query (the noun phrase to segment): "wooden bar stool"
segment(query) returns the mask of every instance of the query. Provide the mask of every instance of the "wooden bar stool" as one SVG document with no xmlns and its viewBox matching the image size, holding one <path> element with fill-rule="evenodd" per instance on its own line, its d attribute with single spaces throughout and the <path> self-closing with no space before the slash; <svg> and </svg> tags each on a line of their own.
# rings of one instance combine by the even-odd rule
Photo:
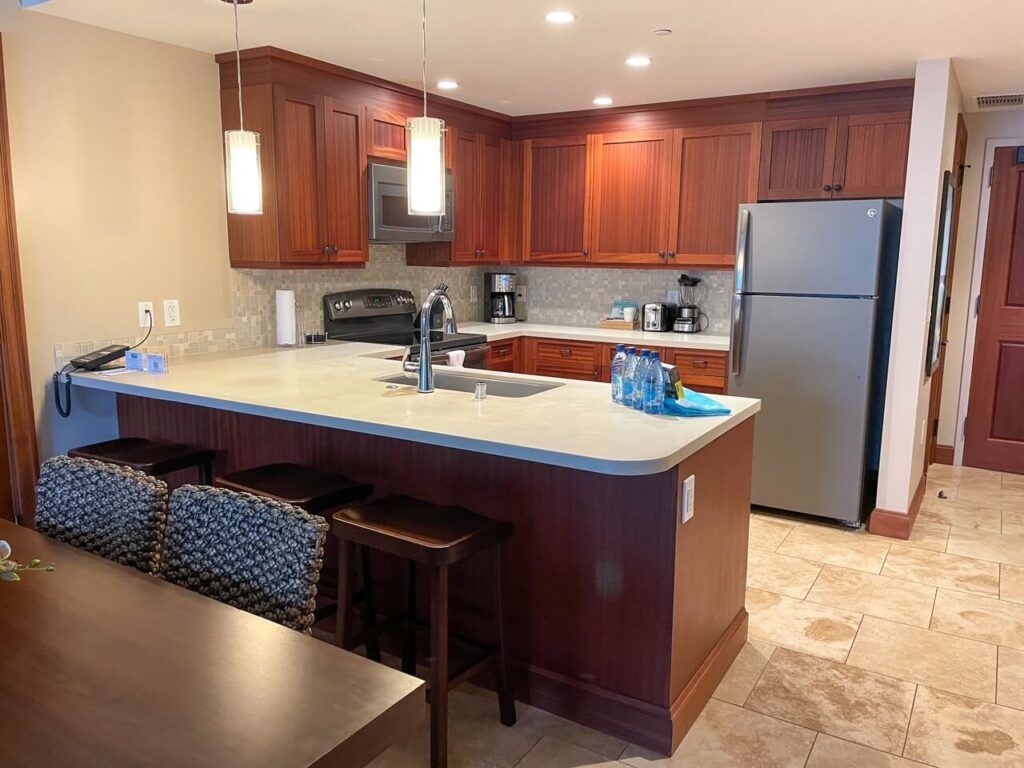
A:
<svg viewBox="0 0 1024 768">
<path fill-rule="evenodd" d="M 220 475 L 214 481 L 215 486 L 273 499 L 299 507 L 312 514 L 327 517 L 337 509 L 367 500 L 373 493 L 373 485 L 355 482 L 342 474 L 320 470 L 310 466 L 291 463 L 273 463 Z M 320 585 L 325 599 L 316 610 L 316 621 L 325 618 L 337 610 L 340 599 L 335 577 L 337 572 L 332 561 L 336 558 L 336 549 L 328 545 Z M 365 592 L 359 597 L 363 602 L 373 600 Z M 379 660 L 379 651 L 374 645 L 375 660 Z M 334 599 L 326 599 L 330 593 L 334 593 Z M 366 551 L 365 556 L 367 563 L 369 555 Z"/>
<path fill-rule="evenodd" d="M 160 442 L 138 437 L 127 437 L 71 449 L 68 453 L 69 457 L 90 459 L 127 467 L 155 477 L 166 475 L 179 470 L 195 467 L 198 471 L 200 483 L 209 485 L 212 481 L 212 465 L 216 452 L 212 450 L 189 445 Z"/>
<path fill-rule="evenodd" d="M 429 670 L 431 758 L 431 768 L 444 768 L 447 764 L 447 704 L 449 690 L 483 669 L 485 665 L 493 664 L 496 677 L 501 722 L 508 727 L 516 722 L 515 704 L 506 668 L 502 600 L 502 555 L 505 542 L 513 532 L 511 523 L 492 519 L 462 508 L 432 505 L 406 496 L 393 496 L 335 512 L 333 516 L 333 531 L 343 544 L 339 561 L 339 599 L 346 599 L 348 570 L 345 561 L 351 543 L 406 559 L 409 566 L 408 604 L 404 615 L 403 670 L 415 674 L 415 593 L 417 564 L 428 569 L 430 581 L 430 651 Z M 497 644 L 464 669 L 449 673 L 449 567 L 483 550 L 491 550 L 493 563 L 494 615 Z M 343 646 L 346 636 L 346 611 L 339 609 L 336 642 Z M 367 641 L 376 644 L 376 616 L 368 616 Z M 364 589 L 369 593 L 368 608 L 373 605 L 370 575 L 366 569 Z"/>
</svg>

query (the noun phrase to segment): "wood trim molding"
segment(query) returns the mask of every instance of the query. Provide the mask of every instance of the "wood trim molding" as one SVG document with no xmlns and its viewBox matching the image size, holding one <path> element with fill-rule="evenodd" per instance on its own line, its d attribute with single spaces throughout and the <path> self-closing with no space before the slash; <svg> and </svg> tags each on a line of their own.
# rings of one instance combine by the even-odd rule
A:
<svg viewBox="0 0 1024 768">
<path fill-rule="evenodd" d="M 954 461 L 954 447 L 950 445 L 936 444 L 934 454 L 934 462 L 938 464 L 953 465 Z"/>
<path fill-rule="evenodd" d="M 907 540 L 911 534 L 923 501 L 927 483 L 927 475 L 923 473 L 906 514 L 877 508 L 870 515 L 869 532 L 873 534 Z"/>
<path fill-rule="evenodd" d="M 6 76 L 3 64 L 2 38 L 0 38 L 0 208 L 0 347 L 0 399 L 2 403 L 8 458 L 14 518 L 29 525 L 34 521 L 35 486 L 38 475 L 38 450 L 27 341 L 22 284 L 15 215 L 6 93 Z"/>
</svg>

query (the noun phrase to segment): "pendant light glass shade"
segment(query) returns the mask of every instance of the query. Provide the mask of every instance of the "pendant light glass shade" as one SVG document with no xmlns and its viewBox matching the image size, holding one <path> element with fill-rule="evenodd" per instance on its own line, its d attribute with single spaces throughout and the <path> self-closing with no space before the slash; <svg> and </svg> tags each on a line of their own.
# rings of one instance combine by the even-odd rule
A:
<svg viewBox="0 0 1024 768">
<path fill-rule="evenodd" d="M 444 120 L 424 116 L 409 118 L 407 124 L 407 182 L 408 212 L 412 215 L 443 215 L 445 211 Z"/>
<path fill-rule="evenodd" d="M 225 146 L 228 213 L 257 215 L 263 213 L 263 202 L 260 145 L 260 136 L 256 132 L 244 130 L 227 130 L 225 134 Z"/>
</svg>

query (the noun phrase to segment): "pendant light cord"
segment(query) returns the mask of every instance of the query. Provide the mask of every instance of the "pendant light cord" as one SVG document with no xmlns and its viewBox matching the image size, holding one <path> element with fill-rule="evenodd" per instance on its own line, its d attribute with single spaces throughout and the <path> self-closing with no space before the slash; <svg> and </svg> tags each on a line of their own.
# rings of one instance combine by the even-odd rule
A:
<svg viewBox="0 0 1024 768">
<path fill-rule="evenodd" d="M 427 47 L 426 24 L 427 26 L 427 0 L 422 0 L 422 26 L 421 30 L 422 34 L 422 81 L 423 103 L 423 116 L 427 117 L 427 100 L 426 77 Z"/>
<path fill-rule="evenodd" d="M 239 23 L 238 20 L 238 0 L 233 0 L 234 24 L 234 30 L 236 49 L 236 68 L 238 95 L 240 131 L 244 130 L 244 121 L 243 116 L 241 74 L 240 51 Z"/>
</svg>

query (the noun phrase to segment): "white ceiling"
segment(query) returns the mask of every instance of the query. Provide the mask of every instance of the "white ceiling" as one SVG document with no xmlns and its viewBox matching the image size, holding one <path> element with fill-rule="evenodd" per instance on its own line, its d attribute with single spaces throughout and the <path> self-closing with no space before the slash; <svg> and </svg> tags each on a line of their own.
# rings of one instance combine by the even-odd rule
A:
<svg viewBox="0 0 1024 768">
<path fill-rule="evenodd" d="M 1016 0 L 428 0 L 428 82 L 450 77 L 460 82 L 455 98 L 512 115 L 592 108 L 593 97 L 607 94 L 623 105 L 912 76 L 916 59 L 952 56 L 970 110 L 977 94 L 1024 91 L 1024 1 Z M 242 47 L 273 45 L 410 85 L 419 84 L 420 0 L 258 0 L 240 8 Z M 35 10 L 213 53 L 233 48 L 231 7 L 220 0 L 49 0 Z M 578 13 L 575 23 L 559 27 L 544 22 L 545 13 L 557 7 Z M 627 68 L 623 59 L 635 52 L 650 55 L 654 63 L 644 71 Z M 656 37 L 652 30 L 665 27 L 675 30 L 670 37 Z"/>
</svg>

